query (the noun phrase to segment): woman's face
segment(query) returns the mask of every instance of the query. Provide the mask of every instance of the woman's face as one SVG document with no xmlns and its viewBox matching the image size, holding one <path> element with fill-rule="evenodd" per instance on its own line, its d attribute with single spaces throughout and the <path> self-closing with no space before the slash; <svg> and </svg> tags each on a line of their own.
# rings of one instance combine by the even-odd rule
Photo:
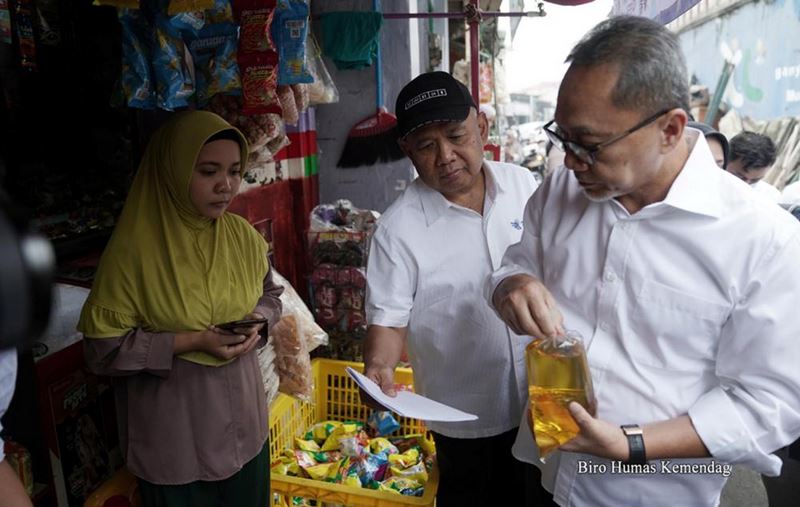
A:
<svg viewBox="0 0 800 507">
<path fill-rule="evenodd" d="M 199 153 L 189 186 L 189 190 L 191 201 L 199 214 L 212 220 L 220 217 L 238 191 L 241 183 L 242 173 L 240 145 L 232 140 L 222 139 L 206 143 Z"/>
</svg>

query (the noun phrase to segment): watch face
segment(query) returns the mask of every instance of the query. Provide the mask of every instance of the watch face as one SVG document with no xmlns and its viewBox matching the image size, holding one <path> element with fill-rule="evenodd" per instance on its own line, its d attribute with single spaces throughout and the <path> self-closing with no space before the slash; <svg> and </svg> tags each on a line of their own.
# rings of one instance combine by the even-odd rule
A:
<svg viewBox="0 0 800 507">
<path fill-rule="evenodd" d="M 621 427 L 625 435 L 642 435 L 643 432 L 641 428 L 637 425 L 622 425 Z"/>
</svg>

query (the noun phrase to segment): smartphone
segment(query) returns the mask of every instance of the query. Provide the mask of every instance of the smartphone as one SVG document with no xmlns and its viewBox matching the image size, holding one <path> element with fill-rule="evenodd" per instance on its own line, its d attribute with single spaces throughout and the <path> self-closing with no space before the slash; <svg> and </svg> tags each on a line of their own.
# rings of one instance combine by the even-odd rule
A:
<svg viewBox="0 0 800 507">
<path fill-rule="evenodd" d="M 239 328 L 244 328 L 259 324 L 267 323 L 269 319 L 263 318 L 260 319 L 245 319 L 233 321 L 228 322 L 216 325 L 217 328 L 229 331 L 233 331 Z"/>
</svg>

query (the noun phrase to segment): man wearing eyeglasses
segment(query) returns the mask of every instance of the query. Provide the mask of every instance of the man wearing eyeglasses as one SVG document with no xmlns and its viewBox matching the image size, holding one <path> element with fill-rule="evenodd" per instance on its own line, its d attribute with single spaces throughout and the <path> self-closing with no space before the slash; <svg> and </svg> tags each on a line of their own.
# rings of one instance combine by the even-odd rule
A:
<svg viewBox="0 0 800 507">
<path fill-rule="evenodd" d="M 507 250 L 502 265 L 487 282 L 486 297 L 516 334 L 555 339 L 567 327 L 583 334 L 597 402 L 595 415 L 573 401 L 568 407 L 581 432 L 547 460 L 542 476 L 554 478 L 550 485 L 557 504 L 584 506 L 646 505 L 650 506 L 717 505 L 732 464 L 742 464 L 767 475 L 778 475 L 782 462 L 772 453 L 800 435 L 800 320 L 794 295 L 800 284 L 800 225 L 788 214 L 756 196 L 729 173 L 719 170 L 701 132 L 686 128 L 689 92 L 685 65 L 676 36 L 647 18 L 619 16 L 600 23 L 573 49 L 559 93 L 554 121 L 546 126 L 551 141 L 566 152 L 565 166 L 544 181 L 527 205 L 522 240 Z M 539 455 L 526 427 L 519 432 L 514 454 L 535 463 Z"/>
</svg>

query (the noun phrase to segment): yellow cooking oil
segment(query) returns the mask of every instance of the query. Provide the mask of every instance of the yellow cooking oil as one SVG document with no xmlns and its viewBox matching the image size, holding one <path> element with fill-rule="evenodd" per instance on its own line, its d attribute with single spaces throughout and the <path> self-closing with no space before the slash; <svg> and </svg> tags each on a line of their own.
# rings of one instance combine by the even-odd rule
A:
<svg viewBox="0 0 800 507">
<path fill-rule="evenodd" d="M 540 460 L 544 462 L 547 455 L 557 448 L 578 435 L 579 428 L 568 410 L 568 404 L 575 400 L 594 414 L 595 404 L 592 382 L 582 338 L 578 332 L 570 331 L 553 339 L 536 339 L 526 348 L 526 354 L 530 404 L 529 421 L 539 452 Z"/>
</svg>

